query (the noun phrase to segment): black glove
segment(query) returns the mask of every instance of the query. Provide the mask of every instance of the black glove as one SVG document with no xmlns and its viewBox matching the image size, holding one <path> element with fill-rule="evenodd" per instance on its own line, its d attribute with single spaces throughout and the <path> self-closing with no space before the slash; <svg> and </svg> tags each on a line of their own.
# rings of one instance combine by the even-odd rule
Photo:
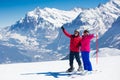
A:
<svg viewBox="0 0 120 80">
<path fill-rule="evenodd" d="M 62 25 L 61 29 L 64 30 L 64 27 Z"/>
</svg>

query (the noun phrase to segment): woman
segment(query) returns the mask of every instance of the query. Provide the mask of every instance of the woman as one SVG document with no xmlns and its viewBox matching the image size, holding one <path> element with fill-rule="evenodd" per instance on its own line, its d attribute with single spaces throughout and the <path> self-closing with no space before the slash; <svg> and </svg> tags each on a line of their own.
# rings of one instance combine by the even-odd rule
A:
<svg viewBox="0 0 120 80">
<path fill-rule="evenodd" d="M 91 72 L 92 71 L 92 67 L 89 56 L 90 50 L 90 43 L 91 39 L 95 36 L 93 34 L 89 34 L 89 31 L 88 30 L 84 30 L 82 37 L 81 44 L 81 54 L 83 62 L 84 70 L 86 71 L 90 71 Z"/>
<path fill-rule="evenodd" d="M 70 38 L 70 48 L 69 61 L 70 68 L 66 71 L 68 72 L 72 72 L 74 70 L 73 63 L 74 57 L 75 57 L 79 67 L 78 66 L 78 71 L 82 70 L 80 58 L 79 54 L 80 50 L 81 36 L 80 38 L 79 31 L 75 30 L 74 33 L 75 34 L 70 34 L 63 28 L 65 27 L 61 27 L 61 29 L 62 29 L 64 34 L 68 37 Z"/>
</svg>

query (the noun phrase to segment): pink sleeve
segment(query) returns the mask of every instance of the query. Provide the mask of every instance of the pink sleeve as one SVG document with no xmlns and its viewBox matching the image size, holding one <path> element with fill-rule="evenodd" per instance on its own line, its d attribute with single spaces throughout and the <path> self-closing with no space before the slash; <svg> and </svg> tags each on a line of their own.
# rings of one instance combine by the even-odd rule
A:
<svg viewBox="0 0 120 80">
<path fill-rule="evenodd" d="M 63 30 L 64 34 L 68 37 L 70 38 L 71 37 L 71 33 L 70 35 L 66 30 Z"/>
<path fill-rule="evenodd" d="M 89 38 L 91 39 L 94 38 L 94 34 L 89 34 Z"/>
</svg>

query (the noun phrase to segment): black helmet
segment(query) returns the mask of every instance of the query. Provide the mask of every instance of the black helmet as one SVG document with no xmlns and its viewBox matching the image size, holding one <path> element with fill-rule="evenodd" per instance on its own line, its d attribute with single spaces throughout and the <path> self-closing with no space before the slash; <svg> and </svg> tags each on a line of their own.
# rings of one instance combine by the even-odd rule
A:
<svg viewBox="0 0 120 80">
<path fill-rule="evenodd" d="M 89 33 L 89 31 L 88 30 L 84 30 L 84 33 Z"/>
</svg>

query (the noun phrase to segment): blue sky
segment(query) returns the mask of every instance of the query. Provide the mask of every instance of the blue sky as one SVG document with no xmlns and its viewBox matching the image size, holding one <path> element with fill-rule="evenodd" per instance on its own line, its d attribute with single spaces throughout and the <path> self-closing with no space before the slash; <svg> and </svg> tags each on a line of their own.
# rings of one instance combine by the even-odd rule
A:
<svg viewBox="0 0 120 80">
<path fill-rule="evenodd" d="M 23 17 L 24 17 L 27 12 L 33 10 L 37 7 L 39 6 L 41 8 L 49 7 L 50 8 L 55 8 L 63 10 L 69 10 L 75 8 L 73 7 L 89 8 L 93 8 L 97 7 L 99 3 L 103 3 L 103 4 L 109 1 L 110 0 L 0 0 L 0 27 L 4 27 L 9 26 L 13 24 L 18 20 Z"/>
</svg>

